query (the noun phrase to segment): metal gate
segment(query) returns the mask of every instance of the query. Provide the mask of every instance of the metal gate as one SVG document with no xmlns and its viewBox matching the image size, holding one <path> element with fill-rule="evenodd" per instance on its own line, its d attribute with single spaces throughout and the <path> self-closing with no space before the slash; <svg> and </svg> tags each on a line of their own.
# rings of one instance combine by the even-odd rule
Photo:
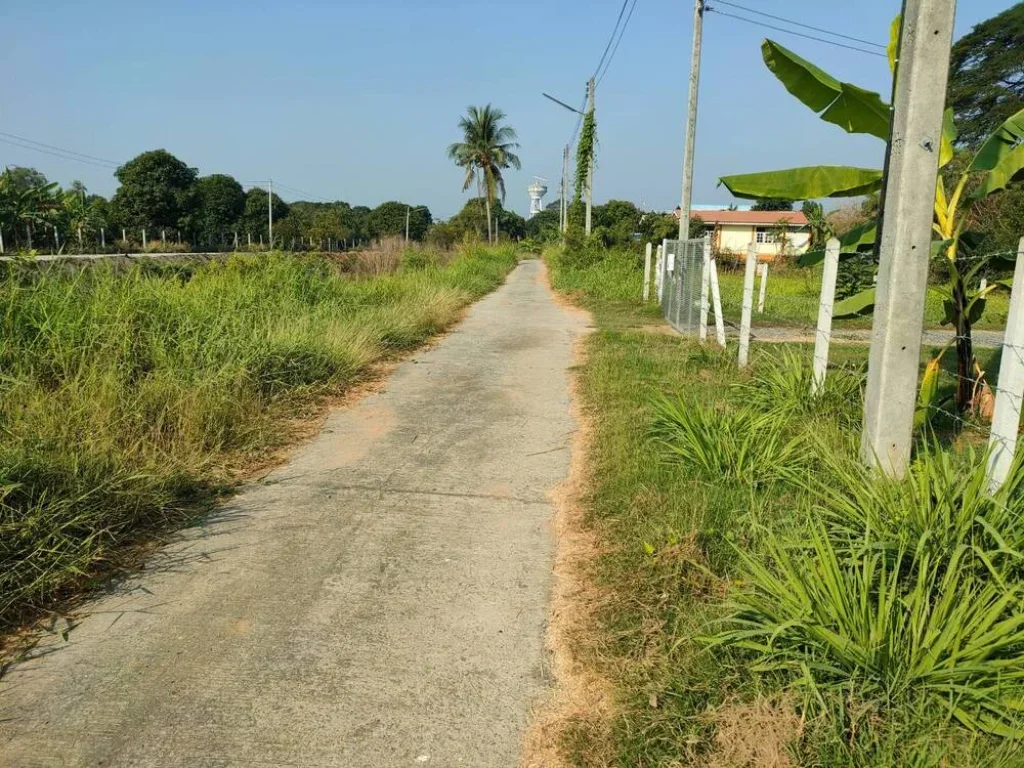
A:
<svg viewBox="0 0 1024 768">
<path fill-rule="evenodd" d="M 667 240 L 663 242 L 663 257 L 661 262 L 660 289 L 660 301 L 665 319 L 680 333 L 696 333 L 699 327 L 699 323 L 703 274 L 705 241 L 701 238 L 690 240 Z"/>
</svg>

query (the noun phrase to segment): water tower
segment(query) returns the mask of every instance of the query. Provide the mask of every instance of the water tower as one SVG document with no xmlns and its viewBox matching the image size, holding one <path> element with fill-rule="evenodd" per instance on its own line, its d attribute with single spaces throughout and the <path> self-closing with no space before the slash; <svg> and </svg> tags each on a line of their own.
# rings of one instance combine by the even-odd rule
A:
<svg viewBox="0 0 1024 768">
<path fill-rule="evenodd" d="M 546 183 L 546 179 L 534 175 L 534 181 L 527 189 L 530 199 L 530 206 L 529 213 L 530 217 L 543 210 L 543 206 L 542 199 L 548 190 Z"/>
</svg>

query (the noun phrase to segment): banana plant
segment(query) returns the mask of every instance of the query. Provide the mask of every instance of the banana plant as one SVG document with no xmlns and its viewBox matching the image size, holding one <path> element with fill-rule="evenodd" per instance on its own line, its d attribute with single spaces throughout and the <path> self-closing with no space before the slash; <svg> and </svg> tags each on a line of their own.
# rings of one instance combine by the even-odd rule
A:
<svg viewBox="0 0 1024 768">
<path fill-rule="evenodd" d="M 937 374 L 942 356 L 955 343 L 958 360 L 957 408 L 967 411 L 984 378 L 972 351 L 971 329 L 984 311 L 986 296 L 1006 285 L 995 281 L 984 289 L 974 289 L 977 275 L 993 261 L 968 253 L 981 238 L 966 230 L 974 204 L 1024 178 L 1024 109 L 1006 120 L 985 142 L 949 191 L 940 175 L 935 189 L 933 258 L 947 259 L 948 284 L 929 287 L 943 297 L 947 322 L 957 330 L 954 338 L 926 370 Z M 890 108 L 878 94 L 838 80 L 773 40 L 762 43 L 762 59 L 789 92 L 827 121 L 852 134 L 866 134 L 888 141 L 890 128 Z M 782 197 L 800 200 L 859 196 L 882 190 L 882 170 L 844 166 L 816 166 L 721 177 L 720 182 L 739 198 Z M 869 222 L 841 236 L 841 260 L 875 248 L 876 225 Z M 834 317 L 850 317 L 870 314 L 874 307 L 874 288 L 837 303 Z M 951 110 L 946 110 L 937 164 L 942 169 L 953 160 L 957 135 Z M 891 28 L 889 50 L 890 70 L 896 75 L 896 54 L 900 20 L 897 16 Z M 825 251 L 814 248 L 797 261 L 806 267 L 822 260 Z M 937 388 L 926 380 L 921 396 L 936 397 Z"/>
</svg>

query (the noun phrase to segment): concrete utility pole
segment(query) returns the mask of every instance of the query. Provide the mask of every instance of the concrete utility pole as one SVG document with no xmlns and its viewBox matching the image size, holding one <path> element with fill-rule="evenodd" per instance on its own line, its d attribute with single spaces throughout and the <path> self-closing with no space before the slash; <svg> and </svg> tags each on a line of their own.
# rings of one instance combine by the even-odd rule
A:
<svg viewBox="0 0 1024 768">
<path fill-rule="evenodd" d="M 405 246 L 408 247 L 409 241 L 409 235 L 410 217 L 411 207 L 407 205 L 407 209 L 405 225 Z"/>
<path fill-rule="evenodd" d="M 563 152 L 563 162 L 561 182 L 560 209 L 560 232 L 567 232 L 567 213 L 568 207 L 567 203 L 568 185 L 568 177 L 569 145 L 565 145 Z"/>
<path fill-rule="evenodd" d="M 893 98 L 893 109 L 879 237 L 879 264 L 861 446 L 862 461 L 890 475 L 901 478 L 909 462 L 912 441 L 936 183 L 956 0 L 904 0 L 898 59 Z"/>
<path fill-rule="evenodd" d="M 273 199 L 272 184 L 272 180 L 268 180 L 268 237 L 270 250 L 273 248 L 273 216 L 272 205 Z"/>
<path fill-rule="evenodd" d="M 1005 335 L 1002 348 L 997 391 L 989 443 L 990 451 L 988 462 L 989 491 L 996 493 L 1010 475 L 1015 454 L 1020 424 L 1022 398 L 1024 398 L 1024 362 L 1018 350 L 1024 345 L 1024 236 L 1019 242 Z"/>
<path fill-rule="evenodd" d="M 587 197 L 586 202 L 585 234 L 589 237 L 592 230 L 593 179 L 594 175 L 594 157 L 596 150 L 596 143 L 592 143 L 587 171 L 586 188 Z M 593 115 L 595 107 L 595 80 L 592 76 L 588 82 L 588 113 Z"/>
<path fill-rule="evenodd" d="M 683 240 L 689 238 L 689 225 L 692 196 L 693 162 L 697 116 L 699 80 L 700 73 L 704 0 L 694 0 L 693 36 L 689 82 L 689 92 L 681 193 L 679 231 L 679 239 Z"/>
</svg>

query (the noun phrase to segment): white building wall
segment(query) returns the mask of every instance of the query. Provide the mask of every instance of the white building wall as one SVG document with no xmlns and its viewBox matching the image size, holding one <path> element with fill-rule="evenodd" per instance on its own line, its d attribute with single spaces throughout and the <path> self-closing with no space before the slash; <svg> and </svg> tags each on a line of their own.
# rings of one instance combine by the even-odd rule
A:
<svg viewBox="0 0 1024 768">
<path fill-rule="evenodd" d="M 720 250 L 736 253 L 746 253 L 749 244 L 755 241 L 757 227 L 753 225 L 729 224 L 716 225 L 716 230 L 714 238 L 716 247 Z M 788 241 L 785 246 L 787 255 L 799 255 L 807 251 L 810 243 L 810 232 L 796 228 L 791 228 L 788 235 Z M 782 247 L 781 243 L 766 242 L 757 244 L 757 250 L 759 257 L 767 257 L 774 258 L 778 256 Z"/>
</svg>

